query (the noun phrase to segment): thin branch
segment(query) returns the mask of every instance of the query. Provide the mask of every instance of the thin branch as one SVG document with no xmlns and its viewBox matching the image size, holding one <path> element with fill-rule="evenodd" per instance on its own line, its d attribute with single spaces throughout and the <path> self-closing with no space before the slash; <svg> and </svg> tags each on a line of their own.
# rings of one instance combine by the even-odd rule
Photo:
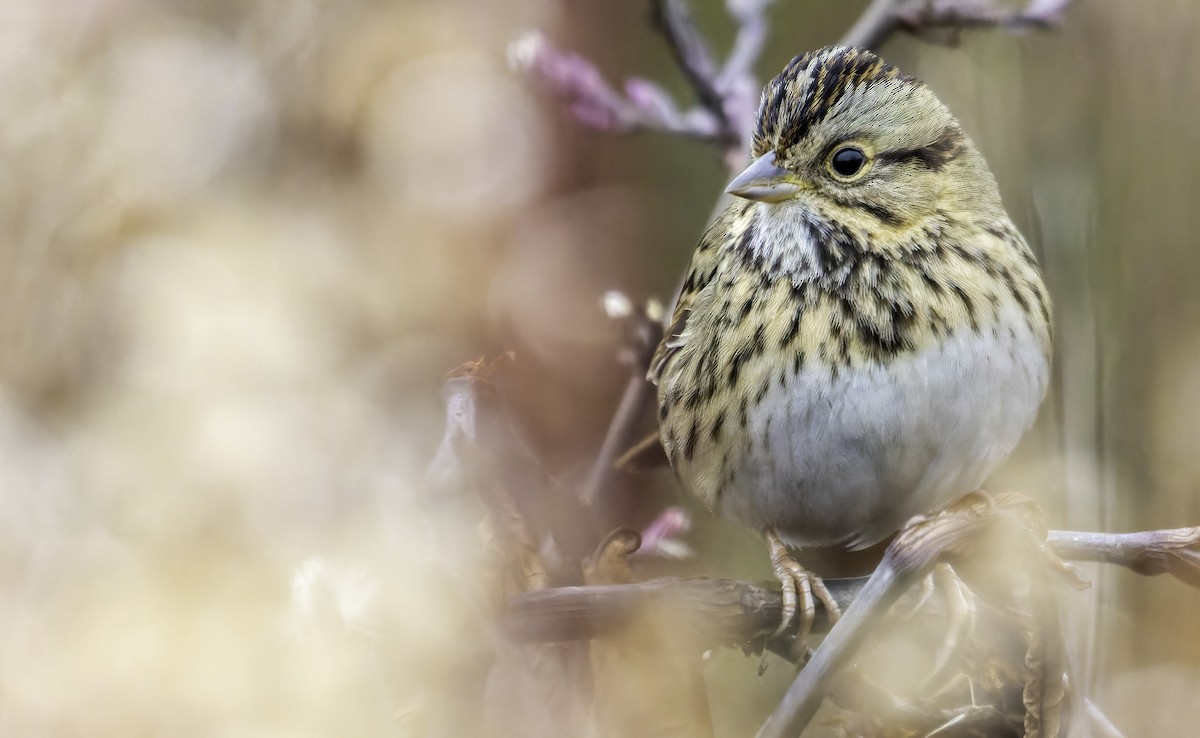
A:
<svg viewBox="0 0 1200 738">
<path fill-rule="evenodd" d="M 729 120 L 724 109 L 724 100 L 716 85 L 718 70 L 707 42 L 695 26 L 685 0 L 652 0 L 652 22 L 663 36 L 677 65 L 693 89 L 701 106 L 716 115 L 721 135 L 730 134 Z"/>
<path fill-rule="evenodd" d="M 738 30 L 732 47 L 724 66 L 716 79 L 716 89 L 724 94 L 733 87 L 737 78 L 755 74 L 755 66 L 765 44 L 769 28 L 766 19 L 766 10 L 775 0 L 728 0 L 728 10 L 738 23 Z"/>
<path fill-rule="evenodd" d="M 1054 551 L 1062 558 L 1077 561 L 1088 561 L 1119 565 L 1146 576 L 1153 576 L 1166 573 L 1194 587 L 1200 588 L 1200 527 L 1157 530 L 1122 534 L 1069 531 L 1051 531 L 1048 540 Z"/>
<path fill-rule="evenodd" d="M 607 82 L 593 63 L 579 55 L 556 48 L 539 33 L 530 33 L 510 44 L 509 61 L 514 68 L 532 74 L 565 99 L 574 117 L 588 127 L 615 133 L 651 130 L 703 140 L 717 145 L 734 168 L 738 154 L 746 145 L 757 105 L 758 84 L 753 71 L 769 31 L 764 12 L 774 0 L 726 0 L 729 12 L 739 25 L 732 50 L 722 66 L 717 63 L 704 36 L 695 28 L 686 0 L 650 0 L 654 25 L 661 33 L 676 64 L 694 92 L 697 104 L 684 110 L 659 84 L 635 77 L 627 81 L 622 92 Z"/>
<path fill-rule="evenodd" d="M 623 94 L 611 86 L 592 62 L 577 54 L 558 49 L 539 33 L 532 32 L 513 42 L 509 48 L 509 62 L 513 68 L 533 75 L 567 101 L 568 108 L 579 123 L 595 129 L 615 133 L 650 130 L 708 141 L 717 141 L 722 133 L 721 119 L 712 111 L 702 107 L 695 107 L 686 111 L 681 110 L 668 93 L 659 86 L 646 80 L 635 78 L 626 81 Z"/>
<path fill-rule="evenodd" d="M 589 505 L 595 502 L 614 472 L 617 458 L 637 441 L 637 429 L 654 392 L 646 376 L 651 357 L 663 334 L 665 320 L 661 303 L 649 301 L 635 314 L 630 306 L 630 313 L 625 317 L 630 327 L 624 359 L 630 370 L 626 386 L 593 466 L 580 491 L 580 499 Z"/>
<path fill-rule="evenodd" d="M 507 633 L 522 642 L 550 642 L 597 638 L 620 628 L 628 615 L 651 604 L 672 609 L 672 616 L 700 631 L 711 634 L 710 646 L 743 644 L 778 624 L 782 598 L 778 584 L 698 577 L 694 578 L 662 578 L 634 584 L 599 587 L 564 587 L 524 593 L 512 599 L 504 620 Z M 1200 556 L 1200 527 L 1120 534 L 1049 531 L 1048 542 L 1053 553 L 1066 560 L 1099 562 L 1123 566 L 1146 576 L 1175 572 L 1169 564 L 1158 565 L 1164 558 L 1190 560 Z M 864 577 L 825 581 L 840 606 L 845 609 L 856 599 L 868 579 Z M 818 600 L 815 633 L 827 631 L 828 622 Z M 1182 581 L 1200 589 L 1200 580 L 1178 577 Z"/>
<path fill-rule="evenodd" d="M 511 599 L 503 620 L 504 631 L 518 642 L 557 642 L 597 638 L 616 632 L 635 614 L 652 607 L 665 609 L 676 622 L 703 636 L 699 641 L 705 648 L 742 645 L 773 631 L 778 625 L 782 610 L 782 598 L 778 584 L 701 577 L 691 578 L 670 577 L 623 585 L 564 587 L 523 593 Z M 863 578 L 831 580 L 826 583 L 840 606 L 848 606 L 867 580 Z M 814 632 L 826 632 L 830 624 L 822 609 L 814 625 Z"/>
<path fill-rule="evenodd" d="M 708 141 L 720 147 L 727 157 L 745 147 L 752 126 L 758 90 L 754 67 L 762 51 L 768 32 L 765 10 L 774 0 L 727 0 L 728 10 L 739 26 L 731 52 L 719 68 L 706 40 L 694 25 L 686 0 L 652 0 L 652 17 L 679 68 L 696 95 L 698 104 L 684 110 L 658 83 L 631 77 L 620 91 L 607 82 L 592 62 L 577 54 L 558 49 L 538 33 L 530 33 L 510 45 L 509 60 L 514 68 L 533 74 L 566 99 L 574 118 L 588 127 L 615 133 L 649 130 Z M 939 30 L 955 32 L 975 28 L 1000 28 L 1011 31 L 1056 28 L 1073 0 L 1032 0 L 1021 10 L 1009 10 L 987 0 L 873 0 L 839 43 L 877 49 L 898 29 L 921 36 Z"/>
<path fill-rule="evenodd" d="M 581 490 L 581 499 L 588 504 L 593 504 L 616 470 L 615 465 L 617 458 L 635 443 L 637 428 L 653 395 L 653 386 L 647 381 L 645 368 L 634 367 L 631 372 L 596 459 Z"/>
<path fill-rule="evenodd" d="M 883 45 L 897 30 L 924 37 L 931 31 L 940 30 L 952 32 L 951 41 L 956 41 L 959 32 L 971 29 L 997 28 L 1013 32 L 1035 29 L 1052 29 L 1061 24 L 1065 12 L 1074 0 L 1031 0 L 1024 8 L 1017 10 L 1005 8 L 990 0 L 873 0 L 840 42 L 845 45 L 876 49 Z"/>
<path fill-rule="evenodd" d="M 1025 8 L 1018 10 L 1006 9 L 988 1 L 944 0 L 908 0 L 895 10 L 894 15 L 906 31 L 913 32 L 934 28 L 952 28 L 958 30 L 974 28 L 999 28 L 1010 31 L 1020 31 L 1028 29 L 1050 29 L 1058 27 L 1062 22 L 1064 13 L 1073 0 L 1032 0 Z"/>
<path fill-rule="evenodd" d="M 732 152 L 727 151 L 727 160 L 734 172 L 743 165 L 736 155 L 749 148 L 760 91 L 755 66 L 762 53 L 769 31 L 765 10 L 775 0 L 728 0 L 728 9 L 739 25 L 731 51 L 715 82 L 716 89 L 723 95 L 725 116 L 740 147 Z"/>
</svg>

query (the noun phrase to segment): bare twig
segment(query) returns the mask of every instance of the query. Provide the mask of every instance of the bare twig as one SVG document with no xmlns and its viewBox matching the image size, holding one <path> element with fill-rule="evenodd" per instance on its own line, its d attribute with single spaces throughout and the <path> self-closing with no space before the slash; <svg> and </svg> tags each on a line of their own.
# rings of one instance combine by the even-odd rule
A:
<svg viewBox="0 0 1200 738">
<path fill-rule="evenodd" d="M 566 100 L 570 111 L 579 122 L 591 128 L 616 133 L 644 130 L 654 130 L 676 135 L 710 141 L 718 141 L 722 134 L 721 118 L 708 108 L 698 107 L 683 111 L 660 86 L 646 80 L 635 78 L 626 81 L 624 95 L 610 85 L 592 62 L 576 54 L 558 49 L 537 32 L 528 34 L 509 45 L 509 61 L 514 68 L 531 73 Z"/>
<path fill-rule="evenodd" d="M 956 41 L 959 32 L 970 29 L 997 28 L 1015 32 L 1031 29 L 1051 29 L 1059 25 L 1066 10 L 1073 0 L 1031 0 L 1023 9 L 1015 10 L 1002 7 L 991 0 L 874 0 L 840 41 L 846 45 L 877 49 L 894 33 L 901 30 L 913 34 L 927 37 L 930 31 L 940 30 L 952 32 L 950 41 Z"/>
<path fill-rule="evenodd" d="M 614 471 L 616 459 L 637 441 L 637 428 L 652 395 L 652 388 L 646 378 L 646 371 L 655 348 L 662 337 L 664 328 L 663 307 L 656 301 L 649 301 L 636 313 L 630 313 L 625 319 L 629 325 L 629 336 L 623 358 L 630 369 L 630 374 L 616 412 L 609 426 L 600 451 L 580 492 L 580 498 L 589 505 L 595 501 Z"/>
<path fill-rule="evenodd" d="M 981 28 L 999 28 L 1010 31 L 1056 28 L 1062 21 L 1062 16 L 1073 0 L 1032 0 L 1024 9 L 1014 10 L 999 7 L 991 1 L 945 0 L 909 0 L 900 5 L 894 13 L 904 29 L 911 32 L 932 28 L 951 28 L 958 29 Z"/>
<path fill-rule="evenodd" d="M 636 429 L 650 401 L 653 388 L 647 380 L 645 369 L 634 368 L 631 372 L 597 457 L 582 488 L 581 499 L 590 504 L 594 502 L 614 472 L 616 459 L 636 441 Z"/>
<path fill-rule="evenodd" d="M 732 48 L 723 68 L 716 79 L 716 87 L 721 93 L 726 93 L 736 85 L 736 78 L 755 75 L 754 67 L 764 46 L 768 30 L 765 13 L 767 8 L 775 0 L 728 0 L 728 10 L 738 23 L 738 30 Z"/>
<path fill-rule="evenodd" d="M 709 647 L 743 645 L 776 629 L 781 616 L 782 600 L 778 584 L 723 579 L 671 577 L 624 585 L 551 588 L 522 594 L 511 600 L 504 621 L 504 629 L 513 639 L 524 642 L 557 642 L 601 637 L 619 630 L 631 616 L 650 607 L 662 608 L 685 627 L 705 636 L 698 641 Z M 863 578 L 831 580 L 827 583 L 839 605 L 849 605 L 867 580 Z M 828 621 L 822 610 L 814 626 L 817 633 L 828 629 Z"/>
<path fill-rule="evenodd" d="M 764 47 L 769 29 L 765 12 L 773 0 L 728 0 L 729 11 L 738 22 L 738 30 L 730 53 L 716 80 L 716 87 L 723 96 L 725 114 L 737 145 L 726 152 L 726 160 L 731 170 L 738 171 L 743 164 L 742 156 L 749 148 L 760 91 L 755 65 Z"/>
<path fill-rule="evenodd" d="M 529 34 L 510 45 L 510 63 L 517 69 L 531 73 L 567 100 L 569 108 L 579 122 L 596 129 L 615 133 L 654 130 L 715 143 L 734 168 L 738 153 L 745 148 L 756 108 L 758 88 L 753 69 L 767 37 L 765 10 L 774 0 L 727 0 L 729 12 L 739 25 L 732 49 L 724 64 L 718 65 L 703 35 L 695 28 L 686 0 L 651 0 L 652 18 L 666 42 L 674 60 L 696 95 L 697 105 L 684 109 L 659 85 L 636 77 L 625 82 L 623 94 L 607 82 L 593 63 L 576 54 L 558 49 L 538 33 Z"/>
<path fill-rule="evenodd" d="M 685 0 L 652 0 L 652 17 L 654 25 L 664 37 L 677 65 L 693 89 L 701 106 L 716 116 L 720 133 L 723 137 L 730 133 L 729 122 L 724 109 L 724 100 L 716 85 L 718 71 L 707 42 L 695 26 Z"/>
<path fill-rule="evenodd" d="M 633 584 L 605 587 L 564 587 L 526 593 L 512 600 L 505 617 L 507 631 L 521 642 L 548 642 L 596 638 L 620 627 L 626 614 L 652 603 L 679 609 L 677 616 L 699 630 L 712 634 L 711 646 L 742 644 L 764 629 L 776 627 L 782 602 L 778 584 L 696 577 L 684 579 L 666 578 Z M 1124 566 L 1149 577 L 1172 570 L 1169 564 L 1148 564 L 1166 557 L 1196 557 L 1200 549 L 1200 527 L 1120 534 L 1049 531 L 1048 542 L 1053 553 L 1067 560 L 1100 562 Z M 868 578 L 825 580 L 840 607 L 846 608 L 857 598 Z M 818 601 L 817 633 L 829 626 Z M 1179 576 L 1180 580 L 1200 588 L 1200 581 Z"/>
<path fill-rule="evenodd" d="M 558 49 L 538 33 L 530 33 L 510 46 L 510 62 L 518 69 L 532 73 L 564 98 L 576 119 L 590 127 L 611 132 L 652 130 L 713 142 L 728 156 L 745 147 L 752 126 L 758 88 L 754 68 L 769 31 L 764 12 L 773 0 L 727 0 L 728 10 L 739 26 L 734 43 L 725 63 L 718 67 L 707 42 L 693 24 L 686 0 L 652 0 L 652 16 L 678 66 L 695 93 L 699 104 L 683 110 L 659 84 L 635 77 L 625 83 L 623 93 L 608 83 L 592 62 L 577 54 Z M 1057 27 L 1072 0 L 1032 0 L 1021 10 L 1005 9 L 988 0 L 874 0 L 839 43 L 876 49 L 898 30 L 920 35 L 936 30 L 959 31 L 972 28 L 1001 28 L 1011 31 Z"/>
<path fill-rule="evenodd" d="M 1193 527 L 1120 534 L 1071 531 L 1051 531 L 1048 541 L 1061 558 L 1079 561 L 1090 561 L 1119 565 L 1143 575 L 1152 576 L 1166 573 L 1194 587 L 1200 587 L 1200 527 Z"/>
</svg>

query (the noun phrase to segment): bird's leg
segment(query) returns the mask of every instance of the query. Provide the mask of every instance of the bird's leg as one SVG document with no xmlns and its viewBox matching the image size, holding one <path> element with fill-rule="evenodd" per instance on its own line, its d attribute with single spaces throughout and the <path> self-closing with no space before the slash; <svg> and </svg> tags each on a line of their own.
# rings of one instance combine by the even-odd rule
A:
<svg viewBox="0 0 1200 738">
<path fill-rule="evenodd" d="M 965 636 L 969 638 L 974 629 L 976 620 L 976 608 L 974 600 L 974 594 L 949 563 L 939 562 L 928 576 L 927 580 L 931 580 L 945 602 L 948 615 L 947 634 L 938 652 L 932 671 L 925 680 L 925 685 L 931 685 L 944 671 L 959 648 Z"/>
<path fill-rule="evenodd" d="M 773 570 L 782 585 L 783 608 L 781 623 L 774 635 L 779 636 L 787 631 L 799 609 L 802 619 L 793 648 L 794 653 L 801 652 L 810 633 L 815 619 L 815 605 L 814 596 L 821 601 L 831 622 L 835 622 L 842 612 L 821 579 L 803 567 L 792 555 L 777 533 L 769 527 L 764 533 L 768 544 Z"/>
</svg>

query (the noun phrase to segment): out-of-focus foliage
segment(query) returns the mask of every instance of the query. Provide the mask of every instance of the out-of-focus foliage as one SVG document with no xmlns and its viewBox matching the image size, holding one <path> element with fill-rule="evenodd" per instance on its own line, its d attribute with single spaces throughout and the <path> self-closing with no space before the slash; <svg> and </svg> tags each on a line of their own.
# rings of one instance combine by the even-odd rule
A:
<svg viewBox="0 0 1200 738">
<path fill-rule="evenodd" d="M 527 28 L 540 28 L 613 73 L 660 77 L 684 91 L 637 3 L 560 3 L 553 0 L 327 1 L 5 0 L 0 9 L 0 731 L 7 735 L 402 735 L 436 729 L 467 666 L 487 658 L 488 598 L 466 589 L 457 542 L 479 539 L 470 507 L 432 514 L 426 470 L 445 426 L 439 391 L 445 372 L 471 357 L 515 348 L 518 358 L 507 394 L 538 456 L 567 489 L 586 473 L 625 374 L 599 300 L 607 289 L 666 296 L 722 185 L 723 165 L 699 144 L 654 138 L 612 139 L 583 132 L 505 66 L 505 45 Z M 942 50 L 899 39 L 884 54 L 931 82 L 983 149 L 1020 224 L 1038 245 L 1058 307 L 1059 385 L 1036 432 L 994 487 L 1020 486 L 1051 507 L 1053 524 L 1131 529 L 1200 523 L 1200 304 L 1195 195 L 1200 189 L 1200 5 L 1164 0 L 1152 4 L 1078 3 L 1060 34 L 969 36 L 963 49 Z M 1130 735 L 1175 735 L 1200 720 L 1193 694 L 1200 672 L 1197 595 L 1174 582 L 1116 573 L 1096 588 L 1103 607 L 1093 681 L 1098 701 Z M 719 735 L 745 735 L 778 698 L 789 676 L 781 663 L 756 679 L 757 660 L 722 651 L 708 661 L 709 701 Z M 863 4 L 780 2 L 764 75 L 801 50 L 833 41 Z M 691 542 L 700 552 L 691 572 L 769 576 L 753 537 L 701 515 Z M 616 503 L 614 517 L 638 527 L 676 499 L 669 473 L 621 482 L 645 493 Z M 697 17 L 719 42 L 728 36 L 721 2 L 697 1 Z"/>
</svg>

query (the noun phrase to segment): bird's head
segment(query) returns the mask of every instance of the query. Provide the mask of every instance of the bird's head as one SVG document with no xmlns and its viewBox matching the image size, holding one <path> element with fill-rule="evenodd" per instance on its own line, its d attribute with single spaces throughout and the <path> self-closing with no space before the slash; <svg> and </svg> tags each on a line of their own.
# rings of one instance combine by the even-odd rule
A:
<svg viewBox="0 0 1200 738">
<path fill-rule="evenodd" d="M 904 74 L 867 50 L 833 46 L 796 57 L 764 89 L 758 111 L 751 152 L 754 161 L 728 185 L 728 193 L 759 202 L 802 207 L 808 219 L 836 223 L 859 231 L 903 230 L 936 211 L 962 211 L 985 214 L 1002 210 L 993 176 L 951 113 L 922 82 Z"/>
</svg>

